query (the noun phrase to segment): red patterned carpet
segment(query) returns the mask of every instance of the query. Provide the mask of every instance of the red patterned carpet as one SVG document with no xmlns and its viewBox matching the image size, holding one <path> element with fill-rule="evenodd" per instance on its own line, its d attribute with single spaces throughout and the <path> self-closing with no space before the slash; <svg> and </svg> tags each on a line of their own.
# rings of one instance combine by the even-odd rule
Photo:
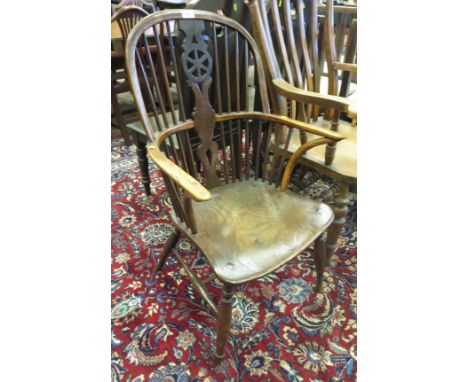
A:
<svg viewBox="0 0 468 382">
<path fill-rule="evenodd" d="M 356 264 L 357 258 L 356 235 L 356 203 L 353 203 L 340 247 L 325 274 L 324 294 L 314 292 L 315 280 L 315 265 L 309 249 L 270 276 L 237 289 L 233 309 L 233 327 L 223 363 L 216 367 L 211 362 L 215 337 L 215 317 L 194 290 L 174 256 L 170 256 L 162 272 L 151 278 L 154 262 L 172 228 L 168 215 L 169 203 L 159 171 L 152 165 L 151 172 L 154 196 L 146 197 L 143 192 L 134 148 L 126 148 L 119 140 L 112 143 L 112 381 L 129 382 L 184 381 L 356 381 Z M 202 255 L 182 235 L 176 248 L 203 279 L 210 275 L 210 269 Z M 316 197 L 331 185 L 321 181 L 314 182 L 314 174 L 305 179 L 312 185 L 302 191 Z M 220 292 L 218 283 L 214 280 L 209 286 L 218 304 Z"/>
</svg>

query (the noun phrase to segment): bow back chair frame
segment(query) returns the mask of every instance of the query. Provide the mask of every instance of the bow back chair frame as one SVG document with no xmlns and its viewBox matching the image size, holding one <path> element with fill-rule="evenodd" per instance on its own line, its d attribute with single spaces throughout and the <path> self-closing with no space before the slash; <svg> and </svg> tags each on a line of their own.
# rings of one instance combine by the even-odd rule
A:
<svg viewBox="0 0 468 382">
<path fill-rule="evenodd" d="M 251 35 L 237 22 L 212 12 L 191 10 L 169 10 L 155 13 L 140 21 L 127 38 L 126 55 L 127 69 L 134 98 L 149 141 L 148 154 L 159 168 L 172 204 L 171 217 L 176 230 L 167 241 L 155 265 L 155 272 L 161 270 L 166 259 L 174 247 L 181 232 L 195 244 L 205 256 L 214 271 L 214 275 L 224 286 L 219 308 L 204 286 L 208 280 L 202 281 L 177 251 L 172 251 L 185 270 L 194 287 L 217 316 L 216 358 L 221 361 L 230 328 L 234 286 L 265 276 L 289 261 L 315 242 L 314 251 L 317 275 L 317 288 L 321 287 L 325 257 L 325 231 L 333 219 L 333 212 L 327 205 L 286 190 L 296 160 L 308 149 L 342 139 L 338 133 L 270 113 L 264 72 L 259 51 Z M 183 104 L 177 112 L 170 97 L 169 80 L 164 55 L 158 54 L 161 70 L 156 71 L 154 59 L 140 48 L 148 46 L 146 30 L 154 30 L 156 45 L 161 44 L 157 28 L 170 22 L 175 24 L 174 30 L 184 33 L 181 56 L 177 60 L 170 28 L 167 36 L 177 89 L 180 93 L 184 82 L 191 88 L 195 106 L 192 116 L 186 114 Z M 288 160 L 277 150 L 270 156 L 270 138 L 282 128 L 301 130 L 320 136 L 303 146 Z M 156 103 L 164 101 L 163 94 L 168 96 L 169 115 L 158 113 Z M 221 49 L 221 45 L 229 46 L 232 40 L 235 48 L 234 61 L 219 56 L 228 54 L 228 49 Z M 199 139 L 197 149 L 192 151 L 189 132 L 195 132 Z M 252 100 L 257 94 L 260 98 L 260 110 L 255 112 Z M 253 88 L 249 85 L 248 76 L 251 66 L 255 74 Z M 197 168 L 196 160 L 201 161 L 201 169 Z M 215 135 L 220 136 L 220 145 L 215 140 Z M 244 54 L 239 54 L 242 45 Z"/>
<path fill-rule="evenodd" d="M 349 124 L 340 122 L 340 117 L 343 112 L 353 118 L 357 118 L 348 99 L 338 96 L 338 70 L 357 72 L 357 64 L 338 62 L 337 47 L 335 43 L 335 29 L 333 1 L 328 1 L 325 8 L 325 18 L 320 29 L 318 0 L 283 0 L 281 7 L 276 0 L 248 0 L 254 34 L 261 50 L 263 62 L 269 75 L 267 77 L 273 108 L 275 112 L 303 122 L 315 121 L 312 124 L 342 133 L 348 138 L 339 142 L 339 149 L 337 157 L 337 141 L 324 146 L 320 146 L 306 153 L 298 160 L 301 167 L 299 179 L 303 177 L 306 169 L 311 168 L 319 173 L 335 180 L 338 184 L 338 189 L 334 196 L 333 205 L 335 219 L 328 232 L 327 247 L 327 265 L 335 250 L 345 222 L 349 203 L 348 186 L 356 182 L 356 129 Z M 307 140 L 314 137 L 303 132 L 294 135 L 290 132 L 279 135 L 282 150 L 287 150 L 286 156 L 293 156 L 296 148 L 306 144 Z M 323 51 L 327 62 L 328 94 L 319 93 L 322 74 L 319 51 Z M 355 42 L 350 39 L 346 45 L 355 53 Z M 354 34 L 358 22 L 350 24 Z M 328 118 L 318 117 L 323 109 Z M 340 43 L 340 58 L 344 44 Z M 325 35 L 319 39 L 321 29 Z"/>
</svg>

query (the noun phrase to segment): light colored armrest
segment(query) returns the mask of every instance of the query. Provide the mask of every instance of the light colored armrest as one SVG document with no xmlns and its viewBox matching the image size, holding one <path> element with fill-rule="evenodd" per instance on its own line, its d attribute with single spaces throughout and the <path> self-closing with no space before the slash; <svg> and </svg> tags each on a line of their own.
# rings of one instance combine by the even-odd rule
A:
<svg viewBox="0 0 468 382">
<path fill-rule="evenodd" d="M 333 68 L 337 70 L 347 71 L 350 72 L 357 73 L 357 64 L 343 63 L 337 62 L 333 62 Z"/>
<path fill-rule="evenodd" d="M 281 191 L 284 192 L 289 184 L 293 170 L 297 162 L 302 155 L 309 150 L 320 145 L 326 144 L 333 143 L 333 140 L 326 138 L 318 138 L 307 142 L 301 145 L 294 153 L 289 159 L 282 178 L 281 183 Z"/>
<path fill-rule="evenodd" d="M 278 93 L 286 97 L 300 102 L 316 104 L 318 105 L 335 109 L 335 110 L 347 112 L 350 104 L 348 100 L 342 97 L 336 96 L 326 95 L 301 89 L 291 85 L 281 78 L 273 79 L 274 86 Z"/>
<path fill-rule="evenodd" d="M 164 153 L 162 153 L 158 147 L 154 145 L 148 145 L 148 151 L 149 155 L 156 165 L 166 174 L 171 178 L 180 186 L 195 200 L 199 202 L 208 201 L 211 197 L 211 193 L 206 188 L 190 175 L 166 157 Z"/>
<path fill-rule="evenodd" d="M 273 114 L 268 114 L 261 112 L 233 112 L 235 113 L 220 114 L 216 116 L 216 122 L 221 122 L 240 118 L 243 119 L 255 119 L 264 121 L 268 121 L 296 128 L 302 131 L 324 137 L 332 140 L 333 141 L 339 141 L 345 138 L 343 135 L 325 128 L 319 127 L 284 116 Z"/>
</svg>

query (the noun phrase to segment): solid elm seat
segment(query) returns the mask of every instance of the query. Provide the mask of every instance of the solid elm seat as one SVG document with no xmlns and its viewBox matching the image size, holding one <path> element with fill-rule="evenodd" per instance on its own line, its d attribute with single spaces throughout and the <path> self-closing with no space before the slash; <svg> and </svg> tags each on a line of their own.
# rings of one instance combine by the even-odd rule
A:
<svg viewBox="0 0 468 382">
<path fill-rule="evenodd" d="M 194 216 L 199 223 L 199 233 L 189 235 L 206 256 L 220 280 L 233 284 L 243 283 L 263 276 L 280 267 L 309 246 L 333 221 L 333 212 L 328 206 L 303 195 L 280 191 L 280 189 L 259 180 L 248 180 L 232 184 L 224 185 L 211 189 L 211 199 L 202 203 L 193 203 Z"/>
</svg>

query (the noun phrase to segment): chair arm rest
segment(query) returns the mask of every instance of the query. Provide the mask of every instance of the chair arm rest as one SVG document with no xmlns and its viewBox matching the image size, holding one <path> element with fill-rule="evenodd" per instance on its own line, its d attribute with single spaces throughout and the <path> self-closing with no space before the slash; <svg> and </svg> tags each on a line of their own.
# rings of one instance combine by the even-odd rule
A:
<svg viewBox="0 0 468 382">
<path fill-rule="evenodd" d="M 302 89 L 291 85 L 281 78 L 273 79 L 273 84 L 277 92 L 281 95 L 299 102 L 310 103 L 335 109 L 335 110 L 347 112 L 350 104 L 348 100 L 342 97 L 322 94 Z"/>
<path fill-rule="evenodd" d="M 289 159 L 282 178 L 281 183 L 281 191 L 285 191 L 290 181 L 291 176 L 294 168 L 297 162 L 302 155 L 309 150 L 320 145 L 332 143 L 334 142 L 328 138 L 318 138 L 308 141 L 300 146 Z"/>
<path fill-rule="evenodd" d="M 171 178 L 191 196 L 195 200 L 199 202 L 208 201 L 211 197 L 211 193 L 206 188 L 190 175 L 165 156 L 156 145 L 153 144 L 148 146 L 148 151 L 149 155 L 156 165 L 166 174 Z"/>
<path fill-rule="evenodd" d="M 233 113 L 229 113 L 216 115 L 216 122 L 221 122 L 240 118 L 247 119 L 255 119 L 264 121 L 268 121 L 296 128 L 302 131 L 324 137 L 334 141 L 339 141 L 345 138 L 343 135 L 325 128 L 312 125 L 306 122 L 299 121 L 288 117 L 274 114 L 268 114 L 261 112 L 235 112 Z"/>
<path fill-rule="evenodd" d="M 333 62 L 333 68 L 337 70 L 347 71 L 350 72 L 357 73 L 357 64 L 345 63 L 337 62 Z"/>
</svg>

